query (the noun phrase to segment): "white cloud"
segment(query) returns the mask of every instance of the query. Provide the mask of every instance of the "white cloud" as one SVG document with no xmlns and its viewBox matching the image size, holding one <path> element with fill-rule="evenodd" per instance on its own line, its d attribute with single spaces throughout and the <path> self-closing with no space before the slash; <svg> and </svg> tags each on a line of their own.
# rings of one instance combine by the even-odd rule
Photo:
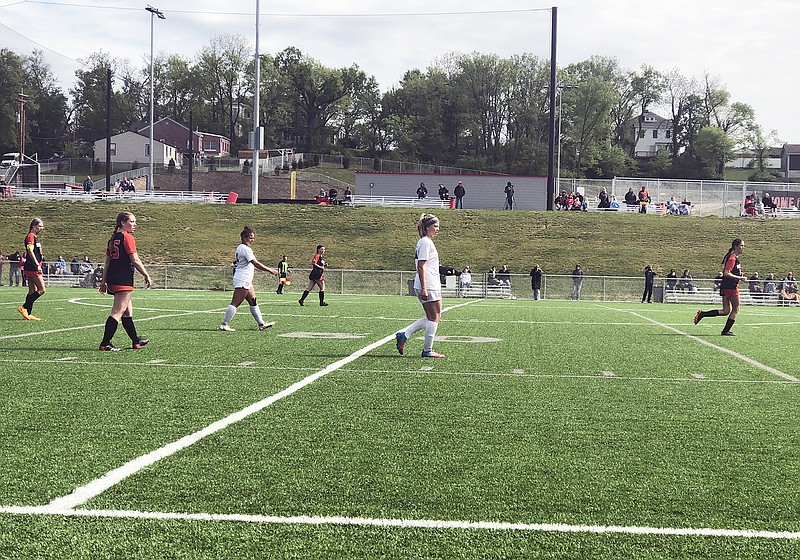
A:
<svg viewBox="0 0 800 560">
<path fill-rule="evenodd" d="M 733 100 L 751 104 L 765 130 L 777 129 L 783 141 L 800 142 L 800 108 L 794 99 L 800 80 L 795 68 L 798 52 L 795 27 L 800 18 L 800 3 L 795 0 L 675 0 L 661 3 L 632 0 L 563 0 L 532 7 L 529 0 L 497 0 L 490 4 L 473 0 L 442 0 L 435 4 L 419 0 L 358 2 L 343 0 L 334 3 L 315 0 L 295 4 L 261 2 L 260 52 L 276 53 L 291 45 L 328 66 L 341 67 L 355 63 L 376 78 L 384 91 L 398 83 L 407 69 L 425 69 L 439 57 L 451 53 L 493 53 L 505 57 L 528 52 L 549 60 L 550 36 L 550 6 L 558 3 L 559 63 L 562 67 L 594 55 L 617 56 L 623 66 L 634 70 L 645 63 L 665 72 L 677 67 L 683 74 L 700 78 L 706 71 L 726 84 Z M 21 35 L 0 28 L 0 45 L 25 53 L 42 48 L 65 89 L 71 85 L 78 60 L 99 49 L 143 67 L 150 51 L 150 15 L 141 7 L 119 0 L 75 0 L 49 3 L 7 0 L 0 10 L 0 22 Z M 155 21 L 155 53 L 174 53 L 192 58 L 214 35 L 241 34 L 253 43 L 255 36 L 255 1 L 163 0 L 153 2 L 168 18 Z M 525 9 L 516 13 L 467 13 Z M 366 14 L 370 17 L 340 17 L 344 14 Z M 389 14 L 441 14 L 437 15 L 393 15 Z"/>
</svg>

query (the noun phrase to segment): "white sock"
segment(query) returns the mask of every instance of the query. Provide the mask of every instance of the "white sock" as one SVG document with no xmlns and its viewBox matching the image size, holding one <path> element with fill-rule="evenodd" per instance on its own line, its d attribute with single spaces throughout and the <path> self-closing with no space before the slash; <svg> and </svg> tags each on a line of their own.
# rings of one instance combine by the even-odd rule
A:
<svg viewBox="0 0 800 560">
<path fill-rule="evenodd" d="M 425 317 L 419 319 L 412 324 L 403 331 L 408 339 L 412 334 L 426 327 L 427 321 L 429 320 Z"/>
<path fill-rule="evenodd" d="M 237 311 L 237 309 L 234 305 L 229 305 L 226 310 L 224 315 L 223 322 L 226 325 L 230 323 Z"/>
<path fill-rule="evenodd" d="M 424 345 L 423 350 L 427 352 L 432 351 L 435 335 L 438 327 L 438 323 L 433 321 L 428 321 L 428 322 L 425 328 Z"/>
<path fill-rule="evenodd" d="M 253 306 L 249 306 L 251 314 L 255 319 L 256 320 L 258 325 L 261 326 L 260 325 L 264 324 L 264 321 L 261 314 L 260 307 L 257 305 Z"/>
</svg>

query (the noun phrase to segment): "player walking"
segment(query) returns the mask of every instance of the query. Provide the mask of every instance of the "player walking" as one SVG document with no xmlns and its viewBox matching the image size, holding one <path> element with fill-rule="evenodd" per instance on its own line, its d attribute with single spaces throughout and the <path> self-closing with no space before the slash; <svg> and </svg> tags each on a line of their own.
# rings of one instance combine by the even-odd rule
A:
<svg viewBox="0 0 800 560">
<path fill-rule="evenodd" d="M 431 214 L 423 214 L 418 222 L 417 227 L 420 238 L 416 245 L 415 262 L 417 273 L 415 277 L 414 286 L 416 293 L 425 313 L 425 317 L 419 319 L 404 330 L 396 333 L 396 346 L 399 353 L 403 355 L 405 344 L 411 335 L 420 330 L 425 329 L 424 343 L 422 357 L 433 358 L 444 358 L 444 355 L 434 352 L 432 348 L 435 336 L 441 316 L 441 283 L 439 273 L 439 256 L 432 239 L 439 233 L 439 221 L 437 217 Z"/>
<path fill-rule="evenodd" d="M 278 276 L 278 270 L 264 265 L 257 260 L 251 247 L 255 239 L 255 233 L 250 227 L 245 226 L 240 235 L 241 243 L 236 247 L 235 268 L 233 279 L 234 292 L 230 303 L 225 312 L 223 320 L 219 327 L 220 331 L 235 331 L 229 325 L 241 303 L 247 299 L 251 313 L 258 325 L 260 331 L 274 326 L 275 322 L 265 322 L 257 302 L 253 282 L 255 268 Z"/>
<path fill-rule="evenodd" d="M 119 351 L 111 342 L 120 322 L 131 340 L 133 349 L 139 349 L 148 343 L 149 339 L 138 336 L 133 319 L 133 309 L 131 298 L 134 288 L 134 269 L 141 273 L 147 288 L 151 287 L 152 281 L 138 255 L 135 241 L 133 234 L 136 228 L 136 216 L 129 212 L 120 212 L 117 217 L 114 232 L 108 243 L 103 271 L 102 281 L 99 287 L 99 292 L 112 294 L 114 299 L 110 316 L 106 320 L 103 338 L 99 348 L 102 351 Z"/>
<path fill-rule="evenodd" d="M 722 309 L 706 311 L 698 310 L 694 318 L 694 324 L 698 324 L 704 317 L 728 316 L 727 320 L 721 335 L 726 336 L 734 336 L 730 329 L 732 328 L 740 306 L 738 282 L 748 280 L 743 274 L 738 256 L 744 251 L 744 243 L 742 239 L 737 238 L 733 242 L 723 260 L 723 273 L 720 289 L 723 305 Z"/>
<path fill-rule="evenodd" d="M 319 287 L 319 296 L 320 306 L 328 306 L 329 304 L 324 301 L 325 297 L 324 270 L 327 266 L 324 260 L 325 247 L 322 245 L 318 245 L 314 256 L 311 261 L 312 267 L 309 277 L 309 283 L 308 287 L 303 293 L 298 303 L 303 307 L 305 300 L 315 285 Z"/>
<path fill-rule="evenodd" d="M 39 239 L 39 235 L 44 228 L 43 221 L 39 218 L 34 218 L 29 225 L 29 231 L 25 238 L 24 244 L 26 257 L 23 268 L 24 277 L 27 279 L 28 291 L 24 304 L 17 309 L 25 320 L 39 321 L 40 319 L 31 314 L 34 302 L 45 293 L 45 286 L 42 274 L 42 247 Z"/>
</svg>

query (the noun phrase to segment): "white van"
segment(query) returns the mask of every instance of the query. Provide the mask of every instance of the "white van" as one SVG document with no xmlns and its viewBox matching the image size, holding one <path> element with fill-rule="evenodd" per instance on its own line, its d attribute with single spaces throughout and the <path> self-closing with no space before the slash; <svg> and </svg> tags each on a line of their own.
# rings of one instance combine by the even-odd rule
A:
<svg viewBox="0 0 800 560">
<path fill-rule="evenodd" d="M 18 166 L 20 162 L 19 159 L 20 153 L 7 153 L 2 156 L 2 160 L 0 162 L 0 168 L 5 168 L 13 166 Z"/>
</svg>

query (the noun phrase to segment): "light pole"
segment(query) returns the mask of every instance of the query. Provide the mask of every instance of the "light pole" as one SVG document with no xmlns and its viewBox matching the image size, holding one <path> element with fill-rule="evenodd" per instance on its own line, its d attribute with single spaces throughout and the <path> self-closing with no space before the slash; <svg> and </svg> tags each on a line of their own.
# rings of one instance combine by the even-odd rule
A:
<svg viewBox="0 0 800 560">
<path fill-rule="evenodd" d="M 560 173 L 561 151 L 561 134 L 562 112 L 563 89 L 575 89 L 579 86 L 570 84 L 558 84 L 556 91 L 559 97 L 558 110 L 558 145 L 557 168 L 555 191 L 555 195 L 557 198 L 560 188 Z"/>
<path fill-rule="evenodd" d="M 158 9 L 149 5 L 144 9 L 151 13 L 150 53 L 150 97 L 149 120 L 149 172 L 147 184 L 147 192 L 153 191 L 154 187 L 153 181 L 154 169 L 154 158 L 153 154 L 154 150 L 154 133 L 153 129 L 154 123 L 154 32 L 154 15 L 161 19 L 166 19 L 163 13 Z"/>
</svg>

